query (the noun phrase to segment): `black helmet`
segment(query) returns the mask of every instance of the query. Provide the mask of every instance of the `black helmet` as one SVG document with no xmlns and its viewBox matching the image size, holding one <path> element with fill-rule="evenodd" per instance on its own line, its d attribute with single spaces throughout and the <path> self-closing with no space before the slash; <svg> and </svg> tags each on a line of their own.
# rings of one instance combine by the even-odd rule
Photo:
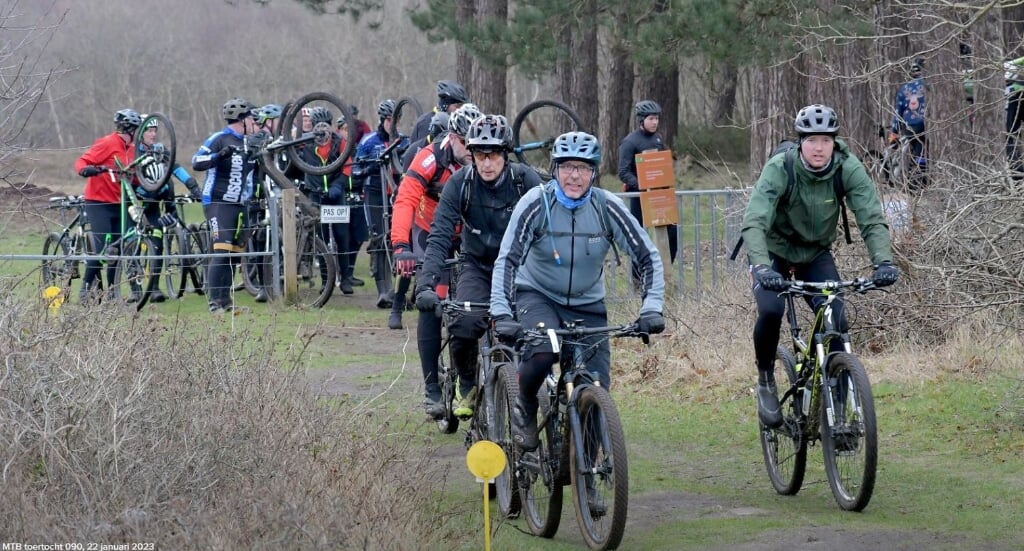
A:
<svg viewBox="0 0 1024 551">
<path fill-rule="evenodd" d="M 465 138 L 472 122 L 483 115 L 477 106 L 471 103 L 465 103 L 453 112 L 449 117 L 448 132 Z"/>
<path fill-rule="evenodd" d="M 314 106 L 309 111 L 309 116 L 312 123 L 314 124 L 324 123 L 328 125 L 332 124 L 333 117 L 332 113 L 327 108 L 320 106 Z"/>
<path fill-rule="evenodd" d="M 919 76 L 923 72 L 924 66 L 924 59 L 919 57 L 913 60 L 910 66 L 910 75 L 915 77 Z"/>
<path fill-rule="evenodd" d="M 659 115 L 662 111 L 662 110 L 659 104 L 651 100 L 644 100 L 637 103 L 635 107 L 635 115 L 640 118 L 645 118 L 651 115 Z"/>
<path fill-rule="evenodd" d="M 437 111 L 432 116 L 429 123 L 427 133 L 431 140 L 436 139 L 436 137 L 442 133 L 447 131 L 450 117 L 446 111 Z"/>
<path fill-rule="evenodd" d="M 337 128 L 341 128 L 345 123 L 346 125 L 347 120 L 344 114 L 341 114 L 337 119 L 335 123 L 335 124 Z"/>
<path fill-rule="evenodd" d="M 255 116 L 256 106 L 245 99 L 239 98 L 233 98 L 225 103 L 222 108 L 222 118 L 229 123 L 238 121 L 250 116 Z"/>
<path fill-rule="evenodd" d="M 511 149 L 512 139 L 512 132 L 506 118 L 501 115 L 487 114 L 473 121 L 466 136 L 466 144 L 469 149 L 478 149 L 507 150 Z"/>
<path fill-rule="evenodd" d="M 448 80 L 442 80 L 437 83 L 437 93 L 440 103 L 446 106 L 455 103 L 467 103 L 470 101 L 467 93 L 463 86 L 456 81 Z"/>
<path fill-rule="evenodd" d="M 798 113 L 795 120 L 795 129 L 798 135 L 801 136 L 812 134 L 826 134 L 834 137 L 838 132 L 839 128 L 838 119 L 834 110 L 827 106 L 819 104 L 814 104 L 802 108 Z"/>
<path fill-rule="evenodd" d="M 115 126 L 119 132 L 133 133 L 142 123 L 142 119 L 138 112 L 132 109 L 125 108 L 116 112 L 114 118 Z"/>
<path fill-rule="evenodd" d="M 395 111 L 396 105 L 395 101 L 391 99 L 386 99 L 379 103 L 377 110 L 377 113 L 380 119 L 388 118 L 389 117 L 393 117 Z"/>
<path fill-rule="evenodd" d="M 586 132 L 568 132 L 557 137 L 552 147 L 552 160 L 555 164 L 565 160 L 581 160 L 596 166 L 601 162 L 601 149 L 600 144 L 596 137 Z"/>
</svg>

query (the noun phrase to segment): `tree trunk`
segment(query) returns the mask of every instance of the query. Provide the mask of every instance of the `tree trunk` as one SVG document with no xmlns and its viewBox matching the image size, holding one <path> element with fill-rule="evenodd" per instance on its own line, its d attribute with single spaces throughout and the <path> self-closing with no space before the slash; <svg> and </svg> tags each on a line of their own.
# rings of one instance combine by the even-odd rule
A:
<svg viewBox="0 0 1024 551">
<path fill-rule="evenodd" d="M 768 68 L 756 68 L 751 71 L 752 89 L 758 92 L 751 95 L 751 113 L 752 117 L 750 159 L 755 179 L 768 156 L 781 140 L 794 135 L 793 123 L 796 113 L 806 103 L 807 91 L 807 80 L 803 71 L 798 69 L 802 64 L 802 56 L 793 62 Z"/>
<path fill-rule="evenodd" d="M 731 62 L 725 62 L 721 67 L 720 71 L 721 85 L 721 90 L 715 99 L 712 117 L 712 124 L 718 126 L 723 126 L 733 124 L 734 120 L 733 118 L 736 106 L 738 79 L 738 69 L 735 63 Z"/>
<path fill-rule="evenodd" d="M 672 151 L 678 125 L 679 99 L 679 73 L 678 64 L 673 60 L 670 65 L 666 64 L 659 68 L 641 68 L 640 82 L 638 88 L 638 100 L 650 99 L 656 101 L 661 106 L 662 110 L 660 117 L 659 130 L 668 149 Z M 668 0 L 656 0 L 654 11 L 659 14 L 668 10 Z"/>
<path fill-rule="evenodd" d="M 634 65 L 627 45 L 618 32 L 611 38 L 609 62 L 607 93 L 602 109 L 607 115 L 607 130 L 604 134 L 609 142 L 605 148 L 602 171 L 607 174 L 616 174 L 618 169 L 618 146 L 622 139 L 632 131 L 634 119 L 632 105 L 632 93 L 634 81 Z"/>
<path fill-rule="evenodd" d="M 475 102 L 484 113 L 505 113 L 507 109 L 507 84 L 506 80 L 507 70 L 507 61 L 502 61 L 499 65 L 489 66 L 478 64 L 475 68 L 472 81 L 472 96 Z M 477 3 L 476 21 L 478 25 L 486 25 L 488 21 L 496 20 L 503 23 L 507 21 L 508 11 L 508 0 L 482 0 Z"/>
<path fill-rule="evenodd" d="M 600 111 L 598 92 L 598 77 L 597 4 L 596 0 L 585 0 L 582 6 L 580 20 L 573 34 L 574 47 L 571 51 L 573 63 L 572 70 L 573 76 L 570 90 L 569 103 L 580 117 L 583 131 L 594 134 L 598 132 L 598 115 Z"/>
<path fill-rule="evenodd" d="M 1006 53 L 1006 59 L 1015 59 L 1024 55 L 1024 49 L 1022 49 L 1024 38 L 1024 4 L 1018 4 L 1002 8 L 1002 15 L 1003 47 Z"/>
<path fill-rule="evenodd" d="M 468 87 L 473 82 L 474 68 L 476 64 L 474 57 L 469 54 L 467 48 L 461 43 L 456 40 L 455 47 L 456 73 L 456 80 L 461 84 Z M 456 20 L 461 21 L 474 21 L 476 13 L 476 3 L 472 0 L 457 0 L 455 15 Z M 476 98 L 477 91 L 469 87 L 468 92 L 471 98 Z"/>
</svg>

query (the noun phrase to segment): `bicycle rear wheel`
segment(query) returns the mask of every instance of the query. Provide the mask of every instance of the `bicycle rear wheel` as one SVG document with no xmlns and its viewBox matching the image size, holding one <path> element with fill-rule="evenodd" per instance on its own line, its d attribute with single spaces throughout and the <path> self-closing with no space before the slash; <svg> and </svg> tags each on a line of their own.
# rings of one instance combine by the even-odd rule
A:
<svg viewBox="0 0 1024 551">
<path fill-rule="evenodd" d="M 451 434 L 457 431 L 461 420 L 454 414 L 456 395 L 459 383 L 458 373 L 452 361 L 450 338 L 446 338 L 438 360 L 438 381 L 441 391 L 441 400 L 444 411 L 442 415 L 436 422 L 439 430 L 445 434 Z"/>
<path fill-rule="evenodd" d="M 781 495 L 795 495 L 801 488 L 806 469 L 807 451 L 807 441 L 803 433 L 805 425 L 801 409 L 802 405 L 799 393 L 792 393 L 788 396 L 780 397 L 781 410 L 783 414 L 783 425 L 777 428 L 769 428 L 759 422 L 760 439 L 765 465 L 774 489 Z M 785 382 L 791 387 L 797 382 L 795 362 L 791 353 L 783 347 L 778 347 L 775 365 L 775 380 L 780 383 L 782 392 L 786 389 Z"/>
<path fill-rule="evenodd" d="M 263 263 L 269 260 L 267 257 L 259 256 L 248 256 L 249 253 L 263 253 L 266 247 L 266 235 L 267 229 L 261 227 L 250 233 L 249 238 L 246 240 L 244 252 L 247 253 L 242 257 L 240 269 L 243 287 L 249 294 L 255 297 L 262 289 L 261 281 L 263 274 Z"/>
<path fill-rule="evenodd" d="M 173 125 L 168 117 L 161 113 L 153 113 L 144 119 L 141 126 L 136 130 L 135 143 L 139 144 L 143 143 L 143 136 L 148 128 L 155 127 L 157 132 L 154 144 L 159 144 L 159 148 L 153 147 L 146 153 L 153 157 L 156 162 L 163 166 L 163 170 L 159 172 L 159 177 L 151 178 L 148 170 L 136 170 L 135 175 L 142 187 L 148 191 L 156 191 L 162 188 L 169 179 L 174 169 L 176 161 L 176 137 Z"/>
<path fill-rule="evenodd" d="M 41 276 L 43 288 L 54 286 L 60 288 L 66 296 L 70 289 L 70 281 L 79 277 L 78 261 L 66 260 L 67 255 L 75 254 L 74 237 L 70 234 L 58 232 L 53 232 L 48 235 L 44 242 L 42 254 L 53 257 L 41 261 Z"/>
<path fill-rule="evenodd" d="M 167 258 L 163 264 L 162 270 L 168 295 L 178 299 L 183 296 L 189 275 L 188 268 L 188 260 L 180 258 Z M 163 230 L 164 255 L 176 255 L 189 254 L 190 249 L 187 231 L 179 226 Z"/>
<path fill-rule="evenodd" d="M 423 112 L 420 102 L 412 97 L 407 96 L 399 99 L 395 107 L 395 111 L 392 118 L 394 127 L 402 135 L 407 136 L 411 136 L 416 122 Z"/>
<path fill-rule="evenodd" d="M 337 265 L 334 256 L 320 237 L 315 235 L 312 231 L 307 231 L 298 245 L 299 256 L 297 266 L 298 278 L 297 304 L 320 308 L 327 303 L 331 296 L 337 276 Z"/>
<path fill-rule="evenodd" d="M 563 133 L 582 130 L 580 117 L 566 104 L 552 100 L 538 100 L 528 104 L 517 114 L 512 125 L 513 139 L 513 150 L 519 162 L 530 166 L 539 172 L 544 180 L 550 179 L 551 175 L 548 171 L 551 164 L 551 151 L 554 140 Z"/>
<path fill-rule="evenodd" d="M 602 387 L 588 386 L 580 389 L 576 400 L 582 434 L 577 438 L 573 438 L 574 448 L 570 454 L 571 462 L 572 493 L 578 525 L 589 548 L 597 550 L 615 549 L 621 541 L 625 527 L 628 505 L 628 465 L 624 432 L 617 409 L 608 392 Z M 582 443 L 581 449 L 575 449 L 576 442 Z"/>
<path fill-rule="evenodd" d="M 832 356 L 827 365 L 828 381 L 827 395 L 823 396 L 820 422 L 826 473 L 832 493 L 841 508 L 850 511 L 862 511 L 871 499 L 875 481 L 877 464 L 877 435 L 876 418 L 871 389 L 866 370 L 856 357 L 846 353 L 840 353 Z"/>
<path fill-rule="evenodd" d="M 504 450 L 507 460 L 507 467 L 495 479 L 496 495 L 499 512 L 506 518 L 514 518 L 518 516 L 521 509 L 520 497 L 514 474 L 516 452 L 517 448 L 511 438 L 511 408 L 519 391 L 516 372 L 511 364 L 504 363 L 495 365 L 497 372 L 494 391 L 493 420 L 489 429 L 489 439 L 500 446 Z"/>
<path fill-rule="evenodd" d="M 201 258 L 186 259 L 187 271 L 191 285 L 186 284 L 186 290 L 193 292 L 200 295 L 205 294 L 204 284 L 205 286 L 206 261 Z M 205 227 L 194 223 L 188 225 L 187 230 L 190 254 L 206 254 L 208 246 Z"/>
<path fill-rule="evenodd" d="M 301 124 L 302 119 L 301 112 L 303 108 L 323 107 L 327 109 L 335 121 L 339 114 L 344 114 L 348 121 L 355 121 L 350 104 L 346 103 L 333 94 L 322 92 L 314 92 L 303 96 L 287 105 L 285 109 L 281 124 L 281 131 L 285 132 L 294 127 L 296 121 Z M 348 124 L 347 129 L 347 135 L 343 137 L 346 143 L 338 158 L 326 164 L 311 164 L 303 159 L 301 152 L 305 144 L 297 144 L 284 149 L 287 160 L 307 174 L 320 175 L 331 173 L 339 169 L 354 151 L 357 145 L 355 141 L 355 124 Z M 331 124 L 322 123 L 323 127 L 314 127 L 314 131 L 333 132 L 333 119 Z"/>
<path fill-rule="evenodd" d="M 118 260 L 114 275 L 114 279 L 110 286 L 109 292 L 113 298 L 118 299 L 134 300 L 136 310 L 140 310 L 145 306 L 158 282 L 159 274 L 156 270 L 157 259 L 155 245 L 150 237 L 137 235 L 127 238 L 121 245 L 121 254 L 126 256 Z"/>
<path fill-rule="evenodd" d="M 545 403 L 538 410 L 538 425 L 539 447 L 533 452 L 519 452 L 517 464 L 520 496 L 527 523 L 532 533 L 541 537 L 550 538 L 554 536 L 559 527 L 562 512 L 563 494 L 563 483 L 559 475 L 561 469 L 562 445 L 555 415 L 550 416 L 546 423 L 542 424 Z M 542 401 L 549 399 L 546 395 L 541 397 Z"/>
</svg>

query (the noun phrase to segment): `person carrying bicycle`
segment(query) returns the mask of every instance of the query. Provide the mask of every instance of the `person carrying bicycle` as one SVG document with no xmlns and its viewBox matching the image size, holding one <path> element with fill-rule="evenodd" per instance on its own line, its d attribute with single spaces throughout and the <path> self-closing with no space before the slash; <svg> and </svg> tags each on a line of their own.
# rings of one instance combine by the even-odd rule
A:
<svg viewBox="0 0 1024 551">
<path fill-rule="evenodd" d="M 106 172 L 120 165 L 125 166 L 133 162 L 135 152 L 132 146 L 135 134 L 142 121 L 139 113 L 132 109 L 121 109 L 114 114 L 113 120 L 115 129 L 112 133 L 99 138 L 75 161 L 74 168 L 78 174 L 87 179 L 83 196 L 85 202 L 84 209 L 90 228 L 91 250 L 101 252 L 106 245 L 120 239 L 125 215 L 120 181 Z M 100 297 L 91 295 L 104 287 L 100 276 L 101 264 L 99 259 L 87 261 L 79 296 L 80 302 L 84 303 Z M 112 282 L 117 265 L 115 261 L 107 263 L 107 283 Z"/>
<path fill-rule="evenodd" d="M 384 189 L 385 185 L 381 172 L 382 155 L 395 141 L 399 142 L 391 155 L 401 155 L 409 140 L 395 131 L 393 125 L 393 117 L 396 106 L 395 100 L 385 98 L 378 106 L 377 112 L 379 121 L 376 131 L 363 137 L 358 146 L 353 164 L 352 177 L 360 182 L 364 192 L 364 211 L 370 239 L 368 249 L 371 259 L 371 271 L 375 280 L 378 296 L 376 303 L 377 307 L 382 309 L 391 307 L 395 297 L 390 272 L 389 252 L 390 236 L 385 234 L 385 221 L 390 215 L 391 199 L 394 189 Z"/>
<path fill-rule="evenodd" d="M 447 294 L 449 271 L 445 270 L 445 260 L 449 258 L 453 243 L 460 242 L 460 261 L 455 300 L 462 302 L 489 303 L 494 262 L 498 256 L 502 238 L 516 204 L 525 192 L 540 185 L 540 175 L 530 167 L 509 161 L 508 156 L 512 148 L 511 128 L 504 116 L 490 114 L 473 120 L 466 135 L 466 145 L 471 155 L 472 164 L 455 172 L 442 190 L 427 241 L 422 270 L 417 274 L 416 305 L 420 311 L 436 320 L 435 310 L 442 296 Z M 472 415 L 477 369 L 478 340 L 487 329 L 487 317 L 466 312 L 449 326 L 452 361 L 459 374 L 462 399 L 453 413 L 463 417 Z M 421 358 L 436 358 L 430 366 L 424 361 L 425 407 L 427 415 L 437 418 L 444 414 L 438 382 L 437 361 L 441 346 L 439 341 L 435 350 L 420 351 Z"/>
<path fill-rule="evenodd" d="M 136 195 L 142 202 L 144 215 L 150 226 L 161 230 L 178 224 L 179 216 L 175 202 L 173 182 L 169 176 L 162 185 L 155 189 L 145 182 L 158 182 L 163 179 L 169 169 L 166 162 L 163 144 L 156 142 L 159 125 L 157 119 L 150 119 L 143 131 L 141 141 L 136 146 L 135 157 L 150 156 L 138 164 L 138 169 L 146 178 L 133 188 Z M 187 189 L 192 199 L 197 202 L 201 201 L 201 191 L 195 179 L 178 163 L 171 170 L 171 176 L 183 184 Z M 148 300 L 153 303 L 165 302 L 166 297 L 159 289 L 158 277 Z M 133 286 L 128 302 L 138 302 L 142 290 Z M 153 245 L 157 255 L 163 254 L 163 239 L 153 239 Z M 155 260 L 154 265 L 155 273 L 161 273 L 163 260 Z M 144 122 L 149 116 L 144 114 L 140 117 Z"/>
<path fill-rule="evenodd" d="M 449 123 L 449 114 L 445 111 L 436 111 L 430 119 L 426 136 L 412 143 L 403 155 L 401 159 L 401 164 L 405 172 L 407 172 L 416 154 L 427 145 L 437 140 L 440 135 L 447 131 Z"/>
<path fill-rule="evenodd" d="M 438 98 L 438 103 L 432 111 L 424 113 L 417 118 L 410 137 L 410 142 L 414 144 L 421 140 L 426 140 L 425 143 L 430 143 L 429 130 L 434 113 L 447 113 L 449 116 L 464 104 L 471 102 L 464 87 L 456 81 L 450 80 L 442 80 L 437 83 L 436 91 Z"/>
<path fill-rule="evenodd" d="M 927 169 L 925 127 L 926 92 L 928 88 L 923 75 L 925 61 L 921 58 L 916 58 L 912 63 L 909 71 L 911 80 L 902 84 L 899 88 L 895 97 L 894 106 L 894 114 L 891 124 L 888 140 L 891 146 L 895 147 L 899 136 L 904 135 L 909 136 L 911 152 L 915 162 L 923 170 Z"/>
<path fill-rule="evenodd" d="M 257 151 L 245 148 L 245 137 L 258 133 L 256 106 L 243 98 L 234 98 L 223 104 L 221 112 L 227 126 L 209 136 L 192 157 L 192 170 L 206 172 L 203 189 L 203 205 L 210 231 L 213 253 L 243 253 L 247 227 L 248 203 L 253 194 L 253 172 L 256 165 Z M 207 274 L 209 311 L 213 313 L 230 312 L 234 310 L 232 295 L 233 265 L 237 263 L 235 259 L 223 256 L 215 256 L 210 261 Z"/>
<path fill-rule="evenodd" d="M 602 149 L 596 137 L 584 132 L 571 132 L 557 136 L 552 149 L 553 179 L 546 184 L 528 191 L 516 205 L 503 237 L 492 275 L 490 311 L 496 334 L 506 340 L 516 340 L 526 327 L 535 328 L 540 323 L 556 329 L 563 322 L 581 320 L 588 326 L 596 327 L 608 325 L 603 273 L 605 259 L 610 251 L 624 250 L 637 262 L 642 303 L 637 324 L 641 332 L 655 334 L 663 331 L 664 275 L 662 259 L 646 231 L 617 196 L 596 186 Z M 526 348 L 519 370 L 520 393 L 513 408 L 512 436 L 521 449 L 532 450 L 538 446 L 537 427 L 538 390 L 557 359 L 549 343 Z M 610 388 L 610 348 L 607 339 L 593 337 L 582 341 L 594 345 L 586 365 L 603 387 Z M 513 320 L 513 296 L 516 308 Z"/>
<path fill-rule="evenodd" d="M 395 273 L 402 279 L 389 316 L 388 327 L 394 329 L 402 329 L 402 315 L 405 305 L 405 292 L 401 291 L 403 287 L 407 290 L 414 273 L 417 261 L 422 259 L 438 199 L 445 183 L 454 172 L 469 164 L 470 155 L 466 147 L 465 138 L 473 121 L 482 115 L 475 105 L 467 103 L 455 111 L 449 119 L 448 132 L 441 141 L 429 144 L 418 152 L 400 183 L 394 206 L 394 216 L 390 237 L 395 256 Z M 421 349 L 421 362 L 436 362 L 436 355 L 424 355 L 422 348 L 426 346 L 431 349 L 435 345 L 440 346 L 440 325 L 436 317 L 431 314 L 420 314 L 418 326 L 418 337 Z"/>
<path fill-rule="evenodd" d="M 844 141 L 836 139 L 840 127 L 835 110 L 816 103 L 800 109 L 795 118 L 795 128 L 799 141 L 799 162 L 793 162 L 794 183 L 787 200 L 783 201 L 789 182 L 783 155 L 777 155 L 766 163 L 754 187 L 744 214 L 741 237 L 747 246 L 753 294 L 757 304 L 758 315 L 753 330 L 753 340 L 758 374 L 757 395 L 758 416 L 764 425 L 773 428 L 781 425 L 782 419 L 773 369 L 785 307 L 784 299 L 777 294 L 787 287 L 783 274 L 791 273 L 799 280 L 820 281 L 840 279 L 831 247 L 837 237 L 837 225 L 842 207 L 836 199 L 833 178 L 836 171 L 841 171 L 848 205 L 855 215 L 857 224 L 875 269 L 872 277 L 876 286 L 890 286 L 898 280 L 899 270 L 892 263 L 890 234 L 875 186 L 859 160 Z M 848 329 L 841 302 L 833 302 L 841 332 Z M 841 351 L 841 339 L 833 339 L 832 345 Z"/>
</svg>

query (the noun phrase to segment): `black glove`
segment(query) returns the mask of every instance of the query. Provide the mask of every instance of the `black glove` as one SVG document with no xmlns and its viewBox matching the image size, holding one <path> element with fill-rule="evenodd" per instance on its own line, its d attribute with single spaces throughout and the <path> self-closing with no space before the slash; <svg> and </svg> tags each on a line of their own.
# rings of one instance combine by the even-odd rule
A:
<svg viewBox="0 0 1024 551">
<path fill-rule="evenodd" d="M 497 336 L 502 340 L 509 342 L 514 342 L 522 336 L 524 330 L 521 323 L 508 316 L 504 316 L 494 319 L 494 330 Z"/>
<path fill-rule="evenodd" d="M 173 213 L 166 213 L 160 217 L 157 223 L 157 226 L 163 228 L 168 228 L 172 227 L 178 223 L 177 216 Z"/>
<path fill-rule="evenodd" d="M 417 259 L 416 255 L 406 247 L 403 243 L 395 246 L 395 271 L 396 275 L 404 276 L 408 277 L 414 275 Z"/>
<path fill-rule="evenodd" d="M 184 184 L 187 189 L 192 200 L 196 202 L 201 202 L 202 198 L 200 189 L 195 179 L 190 177 Z"/>
<path fill-rule="evenodd" d="M 754 281 L 767 291 L 780 291 L 785 290 L 787 286 L 781 274 L 773 270 L 770 266 L 763 264 L 752 266 L 751 273 Z"/>
<path fill-rule="evenodd" d="M 884 261 L 877 265 L 872 276 L 872 280 L 876 287 L 884 287 L 889 286 L 895 283 L 899 276 L 899 269 L 890 262 L 888 261 Z"/>
<path fill-rule="evenodd" d="M 416 288 L 415 304 L 417 309 L 422 312 L 435 312 L 440 302 L 440 299 L 433 288 L 425 285 L 421 285 Z"/>
<path fill-rule="evenodd" d="M 100 166 L 90 165 L 84 167 L 79 171 L 79 175 L 86 178 L 95 176 L 100 174 L 104 172 L 105 168 Z"/>
<path fill-rule="evenodd" d="M 655 334 L 662 333 L 665 329 L 665 320 L 661 313 L 654 312 L 642 313 L 636 322 L 640 332 L 650 334 Z"/>
<path fill-rule="evenodd" d="M 217 154 L 218 158 L 228 157 L 232 155 L 240 149 L 237 146 L 229 145 L 223 147 Z"/>
</svg>

